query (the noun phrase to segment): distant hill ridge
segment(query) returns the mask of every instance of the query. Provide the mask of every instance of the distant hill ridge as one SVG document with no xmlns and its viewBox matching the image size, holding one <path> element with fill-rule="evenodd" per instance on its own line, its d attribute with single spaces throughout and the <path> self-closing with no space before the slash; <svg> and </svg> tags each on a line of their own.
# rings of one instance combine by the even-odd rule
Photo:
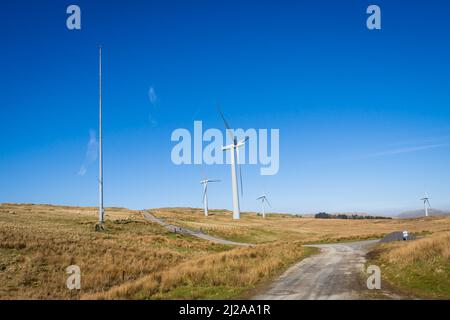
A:
<svg viewBox="0 0 450 320">
<path fill-rule="evenodd" d="M 398 218 L 414 218 L 423 217 L 425 216 L 424 209 L 420 209 L 416 210 L 406 211 L 397 215 Z M 450 212 L 437 209 L 428 209 L 429 216 L 443 216 L 450 215 Z"/>
</svg>

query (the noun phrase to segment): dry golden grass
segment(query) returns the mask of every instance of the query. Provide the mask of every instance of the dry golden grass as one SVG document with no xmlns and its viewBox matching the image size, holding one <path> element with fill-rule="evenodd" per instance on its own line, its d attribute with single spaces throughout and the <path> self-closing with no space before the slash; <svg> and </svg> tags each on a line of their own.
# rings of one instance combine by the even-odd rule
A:
<svg viewBox="0 0 450 320">
<path fill-rule="evenodd" d="M 171 268 L 189 259 L 193 259 L 210 253 L 230 249 L 224 246 L 213 244 L 200 240 L 169 234 L 158 226 L 145 222 L 138 212 L 122 209 L 106 209 L 108 232 L 100 233 L 94 231 L 96 216 L 96 208 L 77 208 L 48 206 L 12 205 L 1 205 L 0 213 L 0 299 L 31 299 L 76 298 L 65 286 L 67 275 L 64 268 L 73 264 L 80 266 L 82 274 L 82 294 L 106 291 L 113 287 L 165 269 Z"/>
<path fill-rule="evenodd" d="M 204 217 L 201 209 L 171 208 L 151 209 L 155 215 L 162 218 L 171 223 L 181 225 L 195 229 L 199 229 L 207 233 L 235 241 L 255 243 L 267 243 L 281 241 L 328 242 L 343 240 L 356 240 L 381 237 L 390 232 L 405 230 L 416 233 L 450 230 L 450 217 L 434 217 L 414 219 L 368 220 L 349 220 L 302 218 L 285 215 L 271 215 L 265 219 L 252 213 L 242 214 L 239 221 L 232 220 L 230 211 L 212 210 L 212 215 Z"/>
<path fill-rule="evenodd" d="M 407 229 L 412 232 L 448 230 L 450 218 L 436 218 L 405 220 L 346 220 L 321 220 L 273 215 L 264 220 L 253 214 L 243 214 L 241 221 L 233 221 L 229 211 L 213 211 L 213 215 L 205 219 L 200 209 L 156 209 L 151 211 L 171 223 L 198 229 L 235 241 L 258 243 L 256 247 L 238 248 L 215 244 L 195 238 L 169 233 L 158 225 L 150 223 L 142 218 L 141 212 L 118 208 L 110 208 L 106 210 L 108 232 L 94 232 L 97 215 L 97 208 L 90 208 L 38 205 L 19 205 L 5 204 L 0 206 L 0 299 L 118 299 L 135 298 L 139 299 L 188 298 L 196 299 L 241 297 L 257 285 L 272 278 L 308 253 L 302 246 L 303 242 L 334 241 L 345 239 L 360 239 L 377 236 L 393 231 Z M 73 264 L 80 266 L 82 274 L 82 290 L 77 293 L 67 290 L 65 268 Z"/>
<path fill-rule="evenodd" d="M 414 241 L 403 241 L 384 244 L 379 246 L 370 254 L 372 257 L 372 263 L 378 264 L 381 268 L 383 278 L 393 287 L 404 293 L 426 298 L 450 298 L 450 232 L 439 232 Z"/>
<path fill-rule="evenodd" d="M 252 248 L 236 248 L 211 243 L 198 239 L 169 233 L 157 225 L 144 221 L 140 212 L 117 208 L 106 209 L 108 231 L 100 233 L 94 231 L 97 212 L 96 208 L 64 207 L 60 206 L 3 204 L 0 208 L 0 299 L 68 299 L 113 297 L 121 298 L 229 298 L 239 296 L 256 284 L 264 281 L 303 256 L 305 252 L 300 243 L 282 243 Z M 80 266 L 82 274 L 82 290 L 78 293 L 70 292 L 65 285 L 67 275 L 64 268 L 73 264 Z"/>
<path fill-rule="evenodd" d="M 423 238 L 416 241 L 410 241 L 406 243 L 401 242 L 394 243 L 390 245 L 390 249 L 386 254 L 386 258 L 390 263 L 394 263 L 402 267 L 417 262 L 426 262 L 431 263 L 441 259 L 448 261 L 450 261 L 450 232 L 443 232 L 434 234 L 428 237 Z"/>
<path fill-rule="evenodd" d="M 277 274 L 283 269 L 305 256 L 307 249 L 303 248 L 300 242 L 294 243 L 282 243 L 257 246 L 259 247 L 239 248 L 225 252 L 211 254 L 207 256 L 187 261 L 173 268 L 147 276 L 135 281 L 116 287 L 105 293 L 83 296 L 82 298 L 93 299 L 190 299 L 215 298 L 222 299 L 239 297 L 247 290 L 252 288 L 259 283 Z"/>
</svg>

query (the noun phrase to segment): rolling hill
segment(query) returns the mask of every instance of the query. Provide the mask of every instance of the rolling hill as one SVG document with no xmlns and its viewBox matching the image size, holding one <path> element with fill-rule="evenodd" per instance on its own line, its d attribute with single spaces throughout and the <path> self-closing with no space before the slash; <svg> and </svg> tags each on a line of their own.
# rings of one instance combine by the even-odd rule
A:
<svg viewBox="0 0 450 320">
<path fill-rule="evenodd" d="M 409 218 L 413 218 L 424 217 L 424 211 L 423 209 L 420 209 L 416 210 L 406 211 L 397 215 L 397 218 L 403 218 L 401 219 Z M 429 209 L 428 212 L 430 216 L 445 216 L 450 215 L 450 212 L 448 211 L 441 210 L 437 209 Z"/>
</svg>

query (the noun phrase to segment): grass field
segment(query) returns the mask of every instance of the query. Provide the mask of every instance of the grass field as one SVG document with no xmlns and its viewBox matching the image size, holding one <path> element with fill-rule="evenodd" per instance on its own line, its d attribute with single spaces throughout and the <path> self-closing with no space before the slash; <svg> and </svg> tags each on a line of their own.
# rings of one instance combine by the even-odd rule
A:
<svg viewBox="0 0 450 320">
<path fill-rule="evenodd" d="M 380 245 L 370 253 L 370 264 L 377 264 L 381 269 L 383 281 L 385 281 L 403 295 L 413 297 L 435 299 L 450 299 L 450 232 L 437 232 L 415 241 L 401 242 L 396 242 Z"/>
<path fill-rule="evenodd" d="M 313 252 L 301 246 L 307 242 L 330 241 L 376 237 L 392 231 L 407 229 L 413 232 L 437 232 L 449 229 L 450 218 L 437 218 L 406 220 L 321 220 L 273 215 L 264 220 L 255 214 L 244 214 L 241 221 L 232 221 L 230 211 L 213 211 L 211 217 L 205 218 L 201 209 L 157 209 L 151 210 L 155 215 L 175 224 L 196 229 L 231 240 L 259 244 L 253 247 L 239 248 L 211 243 L 196 238 L 169 233 L 160 226 L 144 220 L 141 212 L 118 208 L 106 208 L 107 232 L 94 232 L 97 215 L 97 208 L 38 205 L 24 205 L 2 204 L 0 210 L 0 299 L 182 299 L 214 299 L 245 298 L 250 291 L 273 278 L 295 262 Z M 82 275 L 81 290 L 77 292 L 67 290 L 65 268 L 73 264 L 80 266 Z"/>
<path fill-rule="evenodd" d="M 200 230 L 206 233 L 234 241 L 260 244 L 281 241 L 302 241 L 307 243 L 330 242 L 349 240 L 357 240 L 373 238 L 380 238 L 389 232 L 406 230 L 416 233 L 450 230 L 450 217 L 438 217 L 414 219 L 352 220 L 303 218 L 286 215 L 278 215 L 274 214 L 265 219 L 255 214 L 242 214 L 240 221 L 232 221 L 230 211 L 216 210 L 211 210 L 209 217 L 204 217 L 202 209 L 174 208 L 165 208 L 163 209 L 151 209 L 152 213 L 168 222 L 178 225 Z"/>
</svg>

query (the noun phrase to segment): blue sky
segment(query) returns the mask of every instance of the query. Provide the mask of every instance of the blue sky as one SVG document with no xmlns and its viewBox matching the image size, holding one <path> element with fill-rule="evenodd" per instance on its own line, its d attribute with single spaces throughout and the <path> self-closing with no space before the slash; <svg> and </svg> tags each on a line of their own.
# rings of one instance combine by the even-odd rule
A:
<svg viewBox="0 0 450 320">
<path fill-rule="evenodd" d="M 230 166 L 175 166 L 170 160 L 172 131 L 178 128 L 193 129 L 193 120 L 202 120 L 205 128 L 224 128 L 214 106 L 219 102 L 233 128 L 280 128 L 280 172 L 274 176 L 259 176 L 259 166 L 243 165 L 244 197 L 241 201 L 241 210 L 258 210 L 255 198 L 265 190 L 275 211 L 298 213 L 361 211 L 373 213 L 393 213 L 422 207 L 419 198 L 427 191 L 433 208 L 450 209 L 450 30 L 448 22 L 449 1 L 377 1 L 382 13 L 382 30 L 370 31 L 366 27 L 368 1 L 121 1 L 2 1 L 0 13 L 0 71 L 0 202 L 24 202 L 96 206 L 98 167 L 95 157 L 95 137 L 98 132 L 97 45 L 101 43 L 104 49 L 104 159 L 105 205 L 141 208 L 169 206 L 201 206 L 202 190 L 199 181 L 203 174 L 223 181 L 210 187 L 209 200 L 212 208 L 231 208 Z M 80 5 L 82 14 L 82 30 L 70 32 L 66 27 L 66 7 L 71 4 Z M 78 174 L 84 164 L 85 175 Z"/>
</svg>

